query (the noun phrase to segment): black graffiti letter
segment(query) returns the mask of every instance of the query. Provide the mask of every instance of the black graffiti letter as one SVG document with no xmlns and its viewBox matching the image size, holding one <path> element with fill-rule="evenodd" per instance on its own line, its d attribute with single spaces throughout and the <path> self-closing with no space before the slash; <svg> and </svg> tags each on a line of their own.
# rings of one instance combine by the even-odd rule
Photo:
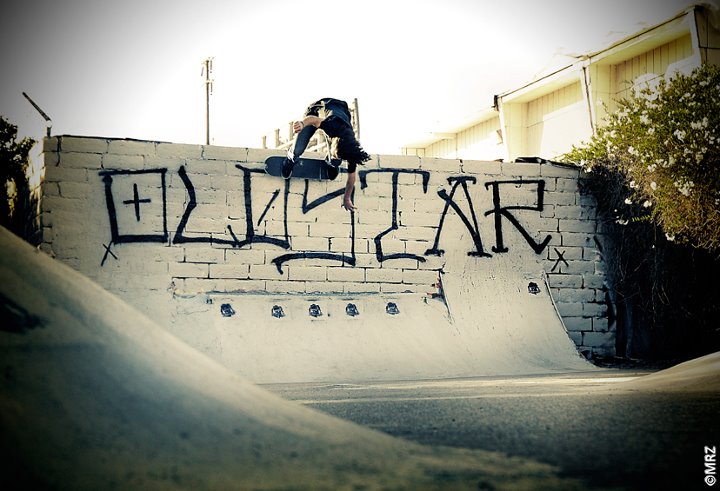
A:
<svg viewBox="0 0 720 491">
<path fill-rule="evenodd" d="M 173 244 L 193 243 L 212 243 L 212 237 L 186 237 L 184 234 L 186 226 L 190 216 L 197 205 L 195 189 L 183 165 L 179 169 L 178 173 L 188 193 L 189 201 L 179 223 L 173 240 Z"/>
<path fill-rule="evenodd" d="M 375 235 L 374 241 L 376 249 L 376 259 L 381 263 L 387 260 L 400 259 L 411 259 L 423 262 L 427 261 L 424 257 L 413 254 L 406 253 L 384 254 L 382 244 L 383 237 L 399 228 L 398 223 L 398 212 L 397 208 L 398 198 L 398 190 L 399 174 L 403 173 L 412 174 L 420 174 L 423 179 L 423 192 L 427 193 L 428 184 L 430 175 L 428 171 L 396 169 L 381 169 L 377 170 L 360 171 L 361 190 L 367 188 L 367 174 L 375 172 L 392 173 L 392 203 L 391 226 L 376 236 Z"/>
<path fill-rule="evenodd" d="M 232 244 L 236 247 L 242 247 L 249 244 L 256 243 L 265 243 L 277 246 L 286 249 L 290 249 L 287 220 L 287 207 L 290 183 L 288 179 L 285 182 L 283 215 L 284 237 L 280 239 L 263 235 L 255 235 L 255 225 L 253 217 L 252 188 L 252 173 L 261 174 L 266 174 L 262 169 L 248 169 L 238 164 L 235 166 L 243 172 L 245 217 L 246 225 L 246 240 L 239 241 L 229 224 L 227 228 L 233 239 Z M 275 200 L 279 194 L 279 190 L 277 190 L 266 205 L 265 208 L 258 221 L 258 226 L 267 213 Z"/>
<path fill-rule="evenodd" d="M 112 239 L 111 243 L 117 244 L 126 243 L 153 242 L 165 242 L 168 238 L 167 223 L 166 200 L 166 186 L 165 177 L 167 169 L 162 168 L 160 169 L 151 169 L 134 171 L 126 170 L 104 170 L 98 172 L 104 182 L 106 203 L 110 225 Z M 117 211 L 113 194 L 113 176 L 131 176 L 152 175 L 157 174 L 160 179 L 160 186 L 162 194 L 162 234 L 141 234 L 121 233 L 118 222 Z M 133 204 L 134 206 L 136 220 L 140 223 L 140 204 L 151 203 L 151 199 L 140 199 L 139 196 L 137 183 L 133 183 L 134 199 L 123 201 L 123 204 Z"/>
<path fill-rule="evenodd" d="M 350 256 L 343 254 L 336 254 L 328 252 L 315 252 L 309 251 L 285 254 L 277 257 L 272 260 L 280 274 L 284 273 L 282 267 L 284 263 L 292 260 L 303 259 L 313 259 L 334 260 L 352 266 L 356 265 L 355 244 L 355 216 L 354 211 L 350 211 L 351 233 L 351 251 Z M 345 190 L 342 188 L 322 196 L 313 201 L 308 204 L 309 184 L 309 180 L 305 178 L 305 187 L 303 196 L 302 209 L 303 214 L 306 214 L 317 207 L 343 195 Z M 286 211 L 285 215 L 286 219 L 286 232 L 287 230 L 287 197 L 289 193 L 289 185 L 291 180 L 286 180 L 286 197 L 285 201 Z M 354 191 L 352 199 L 354 200 Z"/>
<path fill-rule="evenodd" d="M 542 211 L 544 204 L 544 192 L 545 180 L 518 180 L 514 181 L 497 181 L 485 183 L 485 188 L 493 187 L 493 209 L 485 213 L 485 216 L 495 213 L 496 245 L 491 249 L 495 252 L 500 253 L 508 252 L 508 248 L 504 246 L 502 228 L 502 219 L 503 215 L 507 219 L 515 226 L 531 247 L 535 253 L 540 254 L 548 244 L 552 237 L 548 234 L 543 241 L 539 243 L 535 241 L 512 214 L 507 210 L 525 210 Z M 537 185 L 537 206 L 501 206 L 500 191 L 499 189 L 501 184 L 511 184 L 517 186 L 528 184 L 531 185 Z"/>
<path fill-rule="evenodd" d="M 440 256 L 444 254 L 444 250 L 438 248 L 440 238 L 447 213 L 451 207 L 458 215 L 470 233 L 475 246 L 475 250 L 468 252 L 468 256 L 491 257 L 491 255 L 484 252 L 474 207 L 468 191 L 467 185 L 468 181 L 475 185 L 477 181 L 475 177 L 466 176 L 448 178 L 448 183 L 453 186 L 449 195 L 444 189 L 438 190 L 438 196 L 445 201 L 445 206 L 443 210 L 434 243 L 432 248 L 426 251 L 425 255 L 435 255 Z M 453 199 L 458 186 L 462 187 L 469 206 L 472 223 L 470 222 L 465 214 Z"/>
</svg>

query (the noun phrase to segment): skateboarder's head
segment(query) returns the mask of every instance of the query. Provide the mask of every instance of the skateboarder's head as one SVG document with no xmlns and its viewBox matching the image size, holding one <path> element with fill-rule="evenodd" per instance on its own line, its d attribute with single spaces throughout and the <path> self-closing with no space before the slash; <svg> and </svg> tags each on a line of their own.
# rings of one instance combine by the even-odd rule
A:
<svg viewBox="0 0 720 491">
<path fill-rule="evenodd" d="M 368 154 L 363 150 L 356 138 L 353 129 L 345 126 L 340 132 L 338 136 L 332 139 L 332 154 L 337 158 L 339 158 L 353 164 L 361 164 L 370 158 Z"/>
</svg>

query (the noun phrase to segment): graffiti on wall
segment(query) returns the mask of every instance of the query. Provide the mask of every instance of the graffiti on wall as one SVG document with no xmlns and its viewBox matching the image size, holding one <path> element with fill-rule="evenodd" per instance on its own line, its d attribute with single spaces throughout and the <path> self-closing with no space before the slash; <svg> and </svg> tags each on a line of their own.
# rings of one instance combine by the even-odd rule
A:
<svg viewBox="0 0 720 491">
<path fill-rule="evenodd" d="M 312 198 L 310 181 L 278 180 L 280 187 L 259 197 L 253 194 L 253 183 L 267 176 L 262 169 L 253 169 L 237 164 L 242 177 L 242 228 L 228 223 L 224 234 L 188 234 L 188 224 L 199 205 L 197 190 L 183 165 L 176 172 L 185 189 L 185 206 L 171 239 L 168 228 L 166 168 L 136 171 L 128 170 L 104 170 L 99 172 L 103 182 L 111 236 L 110 243 L 106 245 L 102 266 L 110 255 L 116 258 L 111 246 L 126 243 L 168 243 L 172 245 L 195 243 L 241 248 L 254 244 L 268 244 L 287 252 L 278 255 L 271 260 L 281 275 L 286 263 L 303 259 L 316 259 L 356 266 L 356 215 L 352 210 L 347 222 L 350 250 L 343 252 L 303 250 L 292 250 L 288 223 L 288 209 L 292 185 L 304 184 L 301 208 L 302 215 L 321 212 L 324 206 L 342 197 L 345 186 Z M 391 185 L 389 213 L 385 224 L 377 226 L 377 232 L 372 238 L 376 260 L 381 264 L 388 261 L 407 259 L 425 262 L 427 256 L 442 256 L 441 242 L 454 239 L 447 236 L 446 224 L 451 210 L 461 222 L 471 238 L 472 248 L 467 255 L 479 257 L 493 257 L 483 242 L 471 186 L 478 186 L 477 177 L 464 175 L 447 177 L 449 189 L 441 188 L 436 191 L 440 211 L 431 247 L 422 254 L 407 252 L 389 252 L 393 233 L 401 229 L 399 206 L 400 176 L 410 176 L 427 196 L 430 171 L 384 168 L 359 171 L 360 190 L 372 186 L 369 176 L 373 174 L 388 174 Z M 486 182 L 482 185 L 492 196 L 492 207 L 481 216 L 494 218 L 494 243 L 490 248 L 491 253 L 500 254 L 510 251 L 505 243 L 505 223 L 515 228 L 535 253 L 540 255 L 547 247 L 552 237 L 548 234 L 538 241 L 526 229 L 514 212 L 520 210 L 543 212 L 545 180 L 518 179 Z M 281 215 L 282 231 L 260 231 L 260 225 L 272 210 Z M 507 202 L 507 188 L 524 192 L 526 203 Z M 558 263 L 565 260 L 559 252 Z"/>
<path fill-rule="evenodd" d="M 408 253 L 398 253 L 388 254 L 384 253 L 383 244 L 383 238 L 394 231 L 399 229 L 398 210 L 398 195 L 399 175 L 404 174 L 417 175 L 421 176 L 423 193 L 427 193 L 430 176 L 429 171 L 397 169 L 379 169 L 375 170 L 367 170 L 358 172 L 362 190 L 368 187 L 368 175 L 375 173 L 387 173 L 391 174 L 392 189 L 391 194 L 391 206 L 390 223 L 388 227 L 376 235 L 373 239 L 376 251 L 376 258 L 379 263 L 389 260 L 398 259 L 411 259 L 426 262 L 425 258 L 419 255 Z"/>
</svg>

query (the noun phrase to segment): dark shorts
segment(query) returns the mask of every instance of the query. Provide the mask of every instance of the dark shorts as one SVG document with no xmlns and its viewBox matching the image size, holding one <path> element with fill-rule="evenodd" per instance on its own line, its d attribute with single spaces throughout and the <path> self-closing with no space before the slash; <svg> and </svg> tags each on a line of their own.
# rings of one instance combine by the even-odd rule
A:
<svg viewBox="0 0 720 491">
<path fill-rule="evenodd" d="M 333 156 L 348 162 L 348 172 L 351 173 L 355 172 L 357 165 L 362 164 L 371 159 L 370 155 L 365 152 L 360 144 L 355 137 L 353 129 L 344 121 L 338 117 L 330 116 L 322 122 L 320 127 L 331 139 L 331 152 Z"/>
</svg>

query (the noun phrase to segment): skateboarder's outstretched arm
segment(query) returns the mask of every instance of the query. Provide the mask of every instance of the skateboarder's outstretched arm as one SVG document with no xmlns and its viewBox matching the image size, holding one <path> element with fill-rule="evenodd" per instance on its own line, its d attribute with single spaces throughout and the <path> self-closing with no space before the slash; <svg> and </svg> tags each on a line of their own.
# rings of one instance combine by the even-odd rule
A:
<svg viewBox="0 0 720 491">
<path fill-rule="evenodd" d="M 343 206 L 346 210 L 350 211 L 354 211 L 355 207 L 352 201 L 352 195 L 354 188 L 356 179 L 357 171 L 348 174 L 343 200 Z"/>
</svg>

